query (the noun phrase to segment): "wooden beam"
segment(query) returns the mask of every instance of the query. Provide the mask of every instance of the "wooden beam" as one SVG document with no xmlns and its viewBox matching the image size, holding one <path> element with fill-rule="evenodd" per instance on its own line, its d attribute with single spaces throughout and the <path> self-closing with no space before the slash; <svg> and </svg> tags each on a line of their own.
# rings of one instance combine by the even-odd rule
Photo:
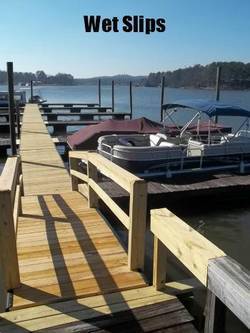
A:
<svg viewBox="0 0 250 333">
<path fill-rule="evenodd" d="M 88 176 L 85 174 L 81 172 L 71 169 L 70 172 L 71 175 L 87 183 L 88 183 Z M 76 190 L 78 190 L 77 188 Z"/>
<path fill-rule="evenodd" d="M 153 284 L 156 289 L 156 290 L 160 290 L 164 288 L 165 286 L 167 268 L 166 264 L 167 260 L 167 251 L 165 246 L 158 238 L 154 236 L 154 246 L 153 267 Z"/>
<path fill-rule="evenodd" d="M 88 162 L 87 166 L 89 182 L 88 185 L 88 202 L 89 208 L 98 208 L 98 196 L 90 185 L 90 183 L 89 185 L 91 179 L 95 182 L 99 181 L 98 180 L 98 174 L 97 167 L 89 161 Z"/>
<path fill-rule="evenodd" d="M 79 165 L 79 160 L 74 158 L 69 157 L 71 158 L 69 159 L 70 165 L 70 170 L 71 180 L 72 190 L 74 191 L 78 191 L 79 177 L 78 173 L 79 174 L 82 174 L 78 171 L 80 170 Z M 75 174 L 76 173 L 78 174 Z"/>
<path fill-rule="evenodd" d="M 226 308 L 224 304 L 209 290 L 207 290 L 207 296 L 205 310 L 205 324 L 204 333 L 221 333 L 225 332 L 225 318 Z"/>
<path fill-rule="evenodd" d="M 141 179 L 109 160 L 99 154 L 95 153 L 89 153 L 88 158 L 91 163 L 97 167 L 100 172 L 101 173 L 115 182 L 124 189 L 128 192 L 130 193 L 131 189 L 131 183 L 132 185 L 135 181 L 139 181 Z"/>
<path fill-rule="evenodd" d="M 109 196 L 93 179 L 89 179 L 88 185 L 89 183 L 89 185 L 94 191 L 104 202 L 108 207 L 126 228 L 129 229 L 130 224 L 130 220 L 128 215 L 116 204 L 114 200 L 112 200 Z"/>
<path fill-rule="evenodd" d="M 230 257 L 227 256 L 225 257 L 209 260 L 208 267 L 208 289 L 228 307 L 246 326 L 250 330 L 250 275 L 249 271 Z"/>
<path fill-rule="evenodd" d="M 171 253 L 181 261 L 195 276 L 197 278 L 206 286 L 207 284 L 207 268 L 209 259 L 225 256 L 225 253 L 216 246 L 170 211 L 166 209 L 151 210 L 151 230 L 156 237 L 169 249 Z"/>
<path fill-rule="evenodd" d="M 12 205 L 14 205 L 15 194 L 16 186 L 18 179 L 20 164 L 20 157 L 9 157 L 6 162 L 0 178 L 0 191 L 10 191 L 11 195 Z"/>
<path fill-rule="evenodd" d="M 145 251 L 145 239 L 146 227 L 147 205 L 147 184 L 144 180 L 139 180 L 131 184 L 130 194 L 129 215 L 130 219 L 128 243 L 128 262 L 130 270 L 138 270 L 143 271 L 144 267 Z"/>
<path fill-rule="evenodd" d="M 0 263 L 1 267 L 0 271 L 1 271 L 3 275 L 0 279 L 0 284 L 4 280 L 5 286 L 1 288 L 7 291 L 15 288 L 19 286 L 20 282 L 19 270 L 17 253 L 16 242 L 16 236 L 14 223 L 13 212 L 13 208 L 11 195 L 11 191 L 7 190 L 0 190 L 0 209 L 1 213 L 0 218 L 0 245 L 1 261 Z"/>
</svg>

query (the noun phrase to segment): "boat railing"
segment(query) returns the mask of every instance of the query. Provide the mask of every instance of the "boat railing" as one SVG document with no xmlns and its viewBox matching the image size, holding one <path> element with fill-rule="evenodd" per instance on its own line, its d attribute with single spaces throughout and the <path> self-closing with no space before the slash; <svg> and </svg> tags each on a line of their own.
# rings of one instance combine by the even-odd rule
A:
<svg viewBox="0 0 250 333">
<path fill-rule="evenodd" d="M 21 171 L 20 157 L 12 157 L 7 159 L 4 168 L 0 177 L 0 312 L 5 311 L 6 307 L 7 292 L 19 286 L 20 281 L 16 243 L 16 237 L 18 225 L 18 217 L 22 210 L 21 203 L 21 197 L 23 194 L 23 181 Z"/>
<path fill-rule="evenodd" d="M 95 152 L 72 151 L 69 153 L 70 167 L 70 172 L 72 180 L 72 189 L 82 191 L 81 182 L 87 183 L 87 191 L 84 192 L 88 199 L 89 207 L 94 208 L 98 208 L 98 201 L 101 199 L 125 227 L 128 231 L 128 265 L 131 270 L 135 270 L 142 271 L 144 267 L 145 239 L 147 204 L 147 182 L 134 175 Z M 128 214 L 117 204 L 101 186 L 98 180 L 98 173 L 110 179 L 122 188 L 129 193 L 129 210 Z M 82 167 L 78 163 L 84 160 L 86 164 L 86 172 L 84 175 Z"/>
<path fill-rule="evenodd" d="M 161 209 L 151 210 L 151 230 L 154 236 L 154 258 L 153 281 L 154 286 L 158 290 L 164 289 L 165 285 L 167 270 L 166 261 L 170 252 L 207 288 L 207 299 L 205 311 L 205 333 L 218 332 L 224 331 L 224 327 L 218 327 L 224 324 L 223 318 L 225 314 L 226 307 L 232 311 L 249 329 L 250 327 L 250 273 L 240 264 L 228 256 L 220 249 L 215 245 L 167 209 Z M 219 307 L 221 311 L 217 311 Z"/>
</svg>

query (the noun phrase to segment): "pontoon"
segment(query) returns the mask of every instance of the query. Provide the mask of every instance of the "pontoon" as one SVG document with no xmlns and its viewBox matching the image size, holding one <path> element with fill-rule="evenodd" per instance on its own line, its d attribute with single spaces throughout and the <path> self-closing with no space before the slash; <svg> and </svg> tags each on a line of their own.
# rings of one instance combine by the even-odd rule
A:
<svg viewBox="0 0 250 333">
<path fill-rule="evenodd" d="M 132 172 L 142 177 L 146 177 L 165 176 L 170 177 L 176 174 L 180 174 L 192 172 L 204 172 L 227 170 L 235 170 L 242 173 L 247 172 L 250 166 L 250 136 L 249 125 L 250 111 L 246 110 L 242 108 L 217 102 L 202 100 L 188 100 L 164 105 L 165 119 L 169 119 L 173 121 L 174 125 L 180 132 L 172 134 L 167 124 L 162 133 L 141 135 L 108 135 L 100 137 L 98 141 L 98 152 L 109 159 Z M 244 117 L 243 121 L 239 127 L 234 133 L 230 133 L 229 128 L 218 125 L 214 119 L 221 116 L 236 117 Z M 178 125 L 173 119 L 173 114 L 181 110 L 192 110 L 196 114 L 184 125 Z M 203 122 L 203 118 L 208 118 L 207 122 Z M 192 125 L 196 120 L 196 126 Z"/>
</svg>

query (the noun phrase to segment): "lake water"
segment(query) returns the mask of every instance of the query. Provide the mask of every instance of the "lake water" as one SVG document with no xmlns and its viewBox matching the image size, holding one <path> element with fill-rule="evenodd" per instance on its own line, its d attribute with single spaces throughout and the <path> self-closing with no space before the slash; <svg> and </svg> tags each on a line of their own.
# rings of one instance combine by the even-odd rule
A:
<svg viewBox="0 0 250 333">
<path fill-rule="evenodd" d="M 199 202 L 192 202 L 189 207 L 177 207 L 176 212 L 181 211 L 182 215 L 188 223 L 221 248 L 228 254 L 250 269 L 250 200 L 238 200 L 236 197 L 229 201 L 223 201 L 222 197 L 219 203 L 212 200 L 204 202 L 200 206 Z M 39 94 L 50 102 L 78 102 L 93 103 L 98 101 L 97 87 L 93 86 L 66 86 L 61 87 L 53 86 L 35 87 L 34 94 Z M 133 118 L 144 116 L 156 121 L 160 121 L 160 88 L 155 88 L 135 87 L 133 90 Z M 165 94 L 166 102 L 188 98 L 206 98 L 213 99 L 215 94 L 213 90 L 175 89 L 166 88 Z M 250 110 L 250 91 L 221 91 L 221 101 L 226 102 L 244 107 Z M 122 86 L 115 86 L 115 111 L 125 112 L 129 110 L 129 88 Z M 102 86 L 102 106 L 111 106 L 111 88 L 107 86 Z M 225 121 L 222 117 L 219 122 L 237 128 L 240 122 L 236 118 Z M 229 326 L 228 332 L 248 332 L 237 324 Z M 6 89 L 6 87 L 0 86 L 0 91 Z M 181 120 L 183 122 L 186 120 L 184 116 Z M 29 88 L 26 95 L 29 96 Z M 189 115 L 187 119 L 191 119 Z"/>
</svg>

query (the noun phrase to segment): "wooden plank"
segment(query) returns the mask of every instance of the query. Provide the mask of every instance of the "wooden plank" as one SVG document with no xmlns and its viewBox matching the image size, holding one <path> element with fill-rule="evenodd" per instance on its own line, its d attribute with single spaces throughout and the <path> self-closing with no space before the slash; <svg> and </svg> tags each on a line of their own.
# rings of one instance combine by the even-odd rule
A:
<svg viewBox="0 0 250 333">
<path fill-rule="evenodd" d="M 129 231 L 130 225 L 130 219 L 128 215 L 121 209 L 97 183 L 91 179 L 89 179 L 89 185 L 93 190 L 104 202 L 108 207 L 116 216 Z"/>
<path fill-rule="evenodd" d="M 22 166 L 24 185 L 24 191 L 25 195 L 33 195 L 54 193 L 67 192 L 71 190 L 69 174 L 64 167 L 63 162 L 56 149 L 52 139 L 47 130 L 40 113 L 38 106 L 34 104 L 30 105 L 26 105 L 24 112 L 21 134 L 20 151 L 22 162 Z"/>
<path fill-rule="evenodd" d="M 130 323 L 130 329 L 136 324 L 135 321 L 143 322 L 142 327 L 154 329 L 164 327 L 170 327 L 174 325 L 179 325 L 192 322 L 192 318 L 187 312 L 182 304 L 175 297 L 164 292 L 158 292 L 152 287 L 146 287 L 117 293 L 85 298 L 79 298 L 75 301 L 60 302 L 49 306 L 39 306 L 29 309 L 24 309 L 1 314 L 0 328 L 2 332 L 23 332 L 22 330 L 34 331 L 45 330 L 49 332 L 49 328 L 62 333 L 64 328 L 71 332 L 81 331 L 89 325 L 85 321 L 93 325 L 95 322 L 97 327 L 101 328 L 113 326 L 118 328 L 120 324 L 126 325 Z"/>
<path fill-rule="evenodd" d="M 94 165 L 95 165 L 100 172 L 107 177 L 111 179 L 128 192 L 130 193 L 131 187 L 131 183 L 132 183 L 141 179 L 126 170 L 117 165 L 111 161 L 105 158 L 99 154 L 92 152 L 88 154 L 88 160 Z"/>
<path fill-rule="evenodd" d="M 141 275 L 134 272 L 130 272 L 127 265 L 128 257 L 125 251 L 113 234 L 110 228 L 96 210 L 88 208 L 86 199 L 78 192 L 61 193 L 42 196 L 28 196 L 22 198 L 23 214 L 19 219 L 19 224 L 17 241 L 21 280 L 23 284 L 21 288 L 17 289 L 14 296 L 14 309 L 42 304 L 54 303 L 55 301 L 75 298 L 81 296 L 95 295 L 120 290 L 143 287 L 146 283 Z"/>
<path fill-rule="evenodd" d="M 248 270 L 231 258 L 225 255 L 225 257 L 214 259 L 209 260 L 208 267 L 208 289 L 226 305 L 246 326 L 250 330 L 250 275 Z"/>
<path fill-rule="evenodd" d="M 151 210 L 151 230 L 156 237 L 190 270 L 206 287 L 207 284 L 207 270 L 209 259 L 221 257 L 225 256 L 225 253 L 179 218 L 167 209 L 159 209 L 155 210 Z"/>
<path fill-rule="evenodd" d="M 165 286 L 166 278 L 166 274 L 167 270 L 166 267 L 167 255 L 167 251 L 165 246 L 158 238 L 154 236 L 154 245 L 153 266 L 153 284 L 157 291 L 158 290 L 163 289 Z"/>
<path fill-rule="evenodd" d="M 130 218 L 129 228 L 128 253 L 128 262 L 130 270 L 139 270 L 143 271 L 144 267 L 145 251 L 145 240 L 146 226 L 147 204 L 147 185 L 145 181 L 141 180 L 138 180 L 132 183 L 131 182 L 130 191 L 129 218 Z"/>
<path fill-rule="evenodd" d="M 87 183 L 88 183 L 88 176 L 85 174 L 81 172 L 71 169 L 70 172 L 71 175 Z M 80 184 L 77 184 L 77 186 L 71 189 L 74 190 L 78 190 L 78 185 Z"/>
</svg>

